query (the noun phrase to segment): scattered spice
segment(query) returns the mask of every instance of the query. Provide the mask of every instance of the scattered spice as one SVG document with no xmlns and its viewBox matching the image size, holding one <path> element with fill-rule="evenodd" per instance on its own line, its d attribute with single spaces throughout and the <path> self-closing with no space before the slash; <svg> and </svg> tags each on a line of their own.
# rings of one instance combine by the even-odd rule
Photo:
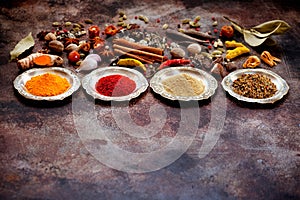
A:
<svg viewBox="0 0 300 200">
<path fill-rule="evenodd" d="M 29 93 L 30 93 L 37 96 L 55 96 L 63 93 L 69 89 L 70 88 L 70 84 L 67 79 L 55 74 L 50 73 L 47 73 L 33 77 L 28 81 L 26 82 L 25 87 Z"/>
<path fill-rule="evenodd" d="M 260 99 L 272 97 L 276 92 L 277 91 L 276 86 L 266 75 L 260 74 L 243 74 L 243 75 L 234 81 L 232 86 L 234 92 L 243 96 L 250 98 Z"/>
<path fill-rule="evenodd" d="M 136 82 L 127 77 L 122 75 L 116 74 L 115 75 L 111 75 L 100 78 L 96 84 L 95 87 L 98 93 L 105 96 L 110 96 L 114 97 L 125 96 L 130 94 L 135 90 L 136 86 Z"/>
<path fill-rule="evenodd" d="M 169 93 L 176 96 L 195 96 L 199 95 L 203 92 L 205 87 L 202 81 L 195 78 L 185 73 L 183 73 L 181 74 L 175 75 L 170 77 L 166 79 L 162 82 L 164 89 Z"/>
</svg>

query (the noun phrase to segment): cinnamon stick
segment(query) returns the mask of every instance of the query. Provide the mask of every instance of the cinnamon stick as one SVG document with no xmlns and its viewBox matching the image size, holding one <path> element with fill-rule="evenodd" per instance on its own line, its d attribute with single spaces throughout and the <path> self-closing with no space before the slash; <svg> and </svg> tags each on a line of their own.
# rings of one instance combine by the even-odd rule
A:
<svg viewBox="0 0 300 200">
<path fill-rule="evenodd" d="M 152 53 L 154 54 L 163 55 L 164 51 L 163 49 L 159 48 L 152 47 L 139 44 L 140 43 L 131 42 L 125 39 L 121 38 L 117 39 L 114 39 L 113 42 L 115 44 L 120 45 L 131 48 Z"/>
<path fill-rule="evenodd" d="M 153 64 L 153 61 L 146 59 L 140 56 L 135 55 L 127 52 L 125 52 L 119 49 L 114 49 L 115 52 L 122 55 L 127 56 L 131 58 L 133 58 L 139 60 L 144 63 L 151 64 Z"/>
<path fill-rule="evenodd" d="M 146 57 L 150 60 L 154 60 L 159 62 L 163 62 L 164 58 L 164 56 L 148 52 L 140 50 L 127 47 L 122 46 L 115 44 L 113 46 L 114 49 L 118 49 L 124 51 L 124 52 L 133 54 L 142 56 Z"/>
</svg>

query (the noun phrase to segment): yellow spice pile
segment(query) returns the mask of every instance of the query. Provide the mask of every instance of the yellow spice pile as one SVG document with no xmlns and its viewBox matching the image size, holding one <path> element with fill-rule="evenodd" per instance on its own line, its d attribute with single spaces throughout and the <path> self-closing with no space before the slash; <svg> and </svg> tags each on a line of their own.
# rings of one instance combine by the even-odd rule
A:
<svg viewBox="0 0 300 200">
<path fill-rule="evenodd" d="M 202 81 L 195 78 L 187 74 L 183 73 L 184 74 L 180 74 L 172 76 L 168 78 L 162 82 L 164 89 L 169 93 L 175 96 L 195 96 L 199 95 L 203 92 L 205 87 Z"/>
<path fill-rule="evenodd" d="M 36 76 L 31 78 L 30 80 L 26 82 L 25 86 L 28 92 L 34 95 L 39 96 L 55 96 L 63 93 L 66 91 L 70 88 L 70 84 L 67 79 L 55 74 L 47 73 L 45 74 Z"/>
</svg>

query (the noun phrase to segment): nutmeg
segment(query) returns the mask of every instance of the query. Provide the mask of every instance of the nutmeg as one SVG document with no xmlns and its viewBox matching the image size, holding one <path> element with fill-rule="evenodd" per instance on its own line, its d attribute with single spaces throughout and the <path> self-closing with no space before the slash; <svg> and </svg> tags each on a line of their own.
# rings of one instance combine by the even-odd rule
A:
<svg viewBox="0 0 300 200">
<path fill-rule="evenodd" d="M 52 40 L 54 41 L 49 42 L 49 49 L 54 52 L 58 53 L 62 53 L 64 49 L 64 47 L 63 43 L 57 40 Z"/>
<path fill-rule="evenodd" d="M 50 32 L 46 34 L 44 38 L 45 40 L 49 42 L 50 41 L 56 40 L 56 35 Z"/>
</svg>

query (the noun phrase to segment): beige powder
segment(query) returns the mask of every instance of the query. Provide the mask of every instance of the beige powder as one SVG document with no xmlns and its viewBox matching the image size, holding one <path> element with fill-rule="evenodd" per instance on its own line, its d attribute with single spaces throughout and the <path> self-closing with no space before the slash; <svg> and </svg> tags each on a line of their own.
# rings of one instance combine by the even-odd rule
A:
<svg viewBox="0 0 300 200">
<path fill-rule="evenodd" d="M 175 75 L 168 78 L 162 82 L 164 89 L 169 93 L 176 96 L 195 96 L 199 95 L 203 92 L 205 87 L 202 81 L 195 78 L 187 74 L 183 73 L 184 74 Z"/>
</svg>

